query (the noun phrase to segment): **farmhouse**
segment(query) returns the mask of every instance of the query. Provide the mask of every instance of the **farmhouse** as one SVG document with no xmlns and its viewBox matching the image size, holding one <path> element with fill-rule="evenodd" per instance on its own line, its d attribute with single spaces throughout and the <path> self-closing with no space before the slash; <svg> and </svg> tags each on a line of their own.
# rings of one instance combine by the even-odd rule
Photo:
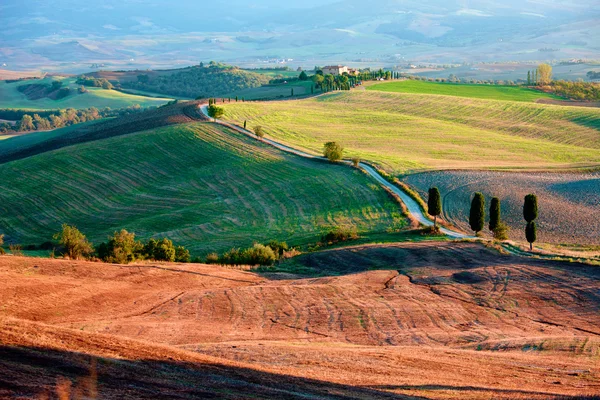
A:
<svg viewBox="0 0 600 400">
<path fill-rule="evenodd" d="M 335 65 L 337 66 L 327 66 L 322 68 L 323 74 L 328 75 L 326 74 L 331 74 L 335 76 L 338 75 L 342 75 L 346 73 L 350 75 L 356 75 L 358 72 L 358 70 L 345 66 L 339 65 Z"/>
</svg>

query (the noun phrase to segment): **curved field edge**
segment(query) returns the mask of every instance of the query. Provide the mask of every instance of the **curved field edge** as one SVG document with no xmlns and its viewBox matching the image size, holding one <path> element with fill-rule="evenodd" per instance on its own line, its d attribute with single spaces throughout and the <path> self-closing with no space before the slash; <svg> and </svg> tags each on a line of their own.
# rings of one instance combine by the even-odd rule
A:
<svg viewBox="0 0 600 400">
<path fill-rule="evenodd" d="M 225 119 L 242 126 L 245 120 L 250 129 L 260 124 L 268 136 L 297 148 L 302 148 L 316 154 L 321 152 L 323 143 L 334 139 L 345 145 L 347 156 L 358 156 L 392 171 L 406 173 L 419 170 L 440 169 L 542 169 L 597 168 L 600 164 L 600 110 L 524 103 L 414 94 L 354 91 L 329 94 L 310 99 L 279 102 L 261 102 L 225 104 Z"/>
<path fill-rule="evenodd" d="M 7 242 L 28 244 L 47 242 L 63 223 L 74 224 L 94 242 L 104 241 L 113 231 L 124 228 L 143 238 L 168 236 L 177 244 L 185 245 L 196 255 L 252 245 L 253 241 L 286 240 L 294 246 L 318 242 L 322 233 L 334 226 L 355 226 L 360 234 L 402 230 L 408 224 L 400 209 L 385 191 L 360 172 L 341 166 L 307 160 L 288 154 L 219 126 L 205 123 L 189 123 L 79 144 L 0 165 L 0 171 L 6 182 L 12 182 L 0 194 L 0 211 L 4 216 L 0 228 L 7 235 Z"/>
</svg>

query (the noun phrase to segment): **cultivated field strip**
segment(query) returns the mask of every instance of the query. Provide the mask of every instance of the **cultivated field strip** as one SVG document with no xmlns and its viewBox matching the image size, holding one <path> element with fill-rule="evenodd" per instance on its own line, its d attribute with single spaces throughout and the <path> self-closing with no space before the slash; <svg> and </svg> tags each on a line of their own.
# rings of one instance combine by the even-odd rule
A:
<svg viewBox="0 0 600 400">
<path fill-rule="evenodd" d="M 145 238 L 152 236 L 167 236 L 198 254 L 225 250 L 233 246 L 249 246 L 254 241 L 263 241 L 275 238 L 295 242 L 318 241 L 322 231 L 332 225 L 356 225 L 360 231 L 383 231 L 390 226 L 401 227 L 406 223 L 398 208 L 383 190 L 370 184 L 367 176 L 343 167 L 312 162 L 283 152 L 212 124 L 195 123 L 163 128 L 76 145 L 0 165 L 5 182 L 12 182 L 0 194 L 0 212 L 5 216 L 0 227 L 10 241 L 22 243 L 40 243 L 50 239 L 63 223 L 75 224 L 94 241 L 102 241 L 115 230 L 125 228 Z"/>
<path fill-rule="evenodd" d="M 535 192 L 539 202 L 538 233 L 539 241 L 545 243 L 600 244 L 600 219 L 594 217 L 600 209 L 600 173 L 576 174 L 500 172 L 454 171 L 443 171 L 414 174 L 404 177 L 403 181 L 416 189 L 425 198 L 430 187 L 437 186 L 442 193 L 444 218 L 462 229 L 469 230 L 468 221 L 470 203 L 473 192 L 481 192 L 485 195 L 488 206 L 493 196 L 499 197 L 502 203 L 502 219 L 510 226 L 509 237 L 514 240 L 524 241 L 524 222 L 522 212 L 524 195 Z"/>
<path fill-rule="evenodd" d="M 594 166 L 600 164 L 600 110 L 594 108 L 554 106 L 519 102 L 487 100 L 433 95 L 355 91 L 334 93 L 311 99 L 281 102 L 225 104 L 226 118 L 238 124 L 248 121 L 249 126 L 262 125 L 270 137 L 318 153 L 323 143 L 329 140 L 338 140 L 344 144 L 349 155 L 357 155 L 400 171 L 407 171 L 424 168 L 526 168 Z"/>
</svg>

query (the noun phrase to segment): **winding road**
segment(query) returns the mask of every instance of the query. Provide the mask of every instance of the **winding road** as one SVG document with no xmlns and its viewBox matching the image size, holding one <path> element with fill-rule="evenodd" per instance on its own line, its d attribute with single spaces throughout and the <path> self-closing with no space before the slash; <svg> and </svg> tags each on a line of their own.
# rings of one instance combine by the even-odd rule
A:
<svg viewBox="0 0 600 400">
<path fill-rule="evenodd" d="M 418 203 L 401 189 L 397 186 L 389 182 L 382 176 L 371 166 L 361 162 L 358 166 L 363 170 L 380 184 L 388 189 L 398 196 L 405 205 L 408 211 L 418 222 L 424 226 L 433 226 L 433 222 L 425 214 Z M 286 152 L 307 158 L 314 159 L 325 160 L 324 157 L 311 154 L 302 151 L 282 144 L 271 139 L 261 138 L 261 141 Z M 208 114 L 208 105 L 199 105 L 198 107 L 205 116 L 214 122 L 248 136 L 254 139 L 258 139 L 254 133 L 248 130 L 222 120 L 211 118 Z M 473 238 L 473 237 L 457 231 L 443 227 L 439 227 L 442 233 L 454 239 Z M 350 165 L 350 161 L 343 161 Z"/>
</svg>

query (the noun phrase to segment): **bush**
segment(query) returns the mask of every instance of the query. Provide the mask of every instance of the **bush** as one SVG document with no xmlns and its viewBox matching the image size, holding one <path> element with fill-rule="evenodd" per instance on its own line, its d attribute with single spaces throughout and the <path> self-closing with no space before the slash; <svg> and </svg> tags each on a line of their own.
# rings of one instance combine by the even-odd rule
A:
<svg viewBox="0 0 600 400">
<path fill-rule="evenodd" d="M 361 158 L 359 157 L 353 157 L 352 160 L 351 160 L 354 167 L 358 167 L 361 161 Z"/>
<path fill-rule="evenodd" d="M 333 162 L 341 160 L 343 156 L 343 148 L 339 143 L 335 142 L 327 142 L 324 146 L 324 150 L 323 154 L 328 160 Z"/>
<path fill-rule="evenodd" d="M 148 259 L 151 259 L 155 261 L 164 261 L 171 262 L 175 261 L 176 250 L 171 240 L 164 238 L 160 240 L 150 239 L 144 247 L 144 253 Z"/>
<path fill-rule="evenodd" d="M 177 246 L 175 249 L 175 262 L 185 263 L 189 263 L 191 259 L 189 250 L 182 246 Z"/>
<path fill-rule="evenodd" d="M 267 246 L 271 248 L 279 258 L 287 251 L 289 250 L 289 247 L 286 242 L 280 242 L 276 240 L 273 240 L 269 242 L 264 245 Z"/>
<path fill-rule="evenodd" d="M 353 240 L 357 239 L 358 235 L 355 227 L 335 227 L 322 236 L 322 241 L 329 243 L 333 243 L 342 241 Z"/>
<path fill-rule="evenodd" d="M 255 126 L 254 128 L 254 132 L 257 137 L 262 138 L 264 137 L 264 132 L 262 126 Z"/>
<path fill-rule="evenodd" d="M 206 256 L 206 261 L 205 259 L 206 264 L 218 264 L 219 262 L 219 256 L 218 254 L 213 252 L 214 253 L 211 253 Z"/>
<path fill-rule="evenodd" d="M 64 251 L 63 255 L 71 259 L 75 259 L 86 258 L 93 253 L 93 246 L 81 232 L 75 227 L 63 223 L 61 232 L 56 233 L 54 236 L 54 240 L 59 240 L 59 244 L 64 247 Z"/>
<path fill-rule="evenodd" d="M 113 236 L 109 238 L 109 242 L 107 244 L 103 243 L 98 247 L 97 253 L 99 258 L 106 262 L 125 264 L 132 262 L 143 257 L 143 244 L 135 240 L 135 234 L 127 231 L 124 229 L 119 232 L 114 232 Z"/>
<path fill-rule="evenodd" d="M 494 230 L 493 231 L 493 235 L 494 239 L 502 241 L 508 239 L 509 226 L 505 223 L 501 221 L 496 225 L 496 226 Z"/>
<path fill-rule="evenodd" d="M 242 252 L 241 256 L 243 264 L 252 265 L 272 265 L 277 259 L 275 253 L 271 247 L 260 244 L 256 244 L 251 248 L 247 249 Z"/>
<path fill-rule="evenodd" d="M 14 256 L 23 256 L 22 247 L 20 244 L 11 244 L 10 243 L 9 248 L 11 252 Z"/>
</svg>

